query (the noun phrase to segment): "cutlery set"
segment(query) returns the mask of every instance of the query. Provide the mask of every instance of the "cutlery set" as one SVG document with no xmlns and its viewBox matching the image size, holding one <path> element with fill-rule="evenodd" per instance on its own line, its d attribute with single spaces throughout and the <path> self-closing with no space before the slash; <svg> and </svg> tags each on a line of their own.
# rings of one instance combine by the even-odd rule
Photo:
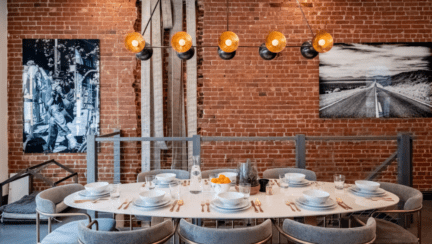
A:
<svg viewBox="0 0 432 244">
<path fill-rule="evenodd" d="M 300 212 L 301 212 L 301 211 L 294 202 L 286 201 L 285 204 L 290 207 L 293 212 L 297 211 L 296 210 Z M 295 209 L 293 207 L 294 205 Z"/>
<path fill-rule="evenodd" d="M 341 198 L 337 197 L 336 200 L 337 204 L 343 208 L 347 210 L 354 209 L 352 208 L 345 203 L 343 202 Z"/>
<path fill-rule="evenodd" d="M 264 212 L 262 208 L 261 207 L 262 204 L 261 203 L 257 198 L 254 203 L 253 199 L 252 201 L 251 199 L 251 204 L 254 208 L 256 213 L 261 212 L 261 213 Z M 259 210 L 257 209 L 259 208 Z M 257 207 L 258 205 L 258 208 Z"/>
<path fill-rule="evenodd" d="M 83 203 L 87 202 L 96 203 L 99 201 L 110 200 L 107 198 L 97 198 L 99 199 L 91 200 L 74 200 L 74 203 Z"/>
</svg>

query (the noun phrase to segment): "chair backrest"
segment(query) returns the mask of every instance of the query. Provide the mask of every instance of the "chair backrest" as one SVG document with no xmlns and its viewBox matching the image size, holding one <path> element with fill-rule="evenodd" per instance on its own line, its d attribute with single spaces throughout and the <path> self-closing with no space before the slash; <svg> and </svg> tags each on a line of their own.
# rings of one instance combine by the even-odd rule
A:
<svg viewBox="0 0 432 244">
<path fill-rule="evenodd" d="M 147 244 L 154 243 L 170 235 L 174 232 L 174 227 L 170 219 L 149 228 L 141 229 L 130 231 L 96 231 L 94 228 L 90 229 L 85 226 L 88 224 L 86 221 L 81 221 L 78 225 L 78 236 L 80 241 L 85 244 L 115 243 L 118 244 Z"/>
<path fill-rule="evenodd" d="M 193 242 L 201 244 L 236 244 L 240 243 L 247 244 L 257 243 L 271 237 L 272 233 L 272 224 L 270 220 L 267 220 L 261 224 L 253 227 L 242 228 L 228 229 L 219 229 L 202 227 L 194 225 L 182 219 L 179 225 L 179 233 L 185 238 Z"/>
<path fill-rule="evenodd" d="M 286 173 L 301 173 L 306 175 L 306 179 L 310 181 L 316 181 L 317 179 L 315 172 L 311 171 L 311 170 L 296 168 L 274 168 L 272 169 L 268 169 L 263 172 L 263 178 L 268 179 L 277 179 L 279 178 L 279 174 Z"/>
<path fill-rule="evenodd" d="M 224 172 L 237 172 L 237 169 L 216 169 L 212 170 L 208 170 L 202 171 L 202 178 L 209 178 L 210 174 L 216 174 Z"/>
<path fill-rule="evenodd" d="M 147 172 L 143 172 L 137 175 L 137 182 L 145 182 L 145 176 L 154 175 L 165 173 L 172 173 L 176 174 L 176 178 L 179 179 L 189 179 L 190 177 L 190 175 L 188 171 L 175 169 L 155 169 L 157 170 L 152 170 Z"/>
<path fill-rule="evenodd" d="M 283 231 L 287 234 L 295 238 L 305 242 L 325 244 L 359 244 L 366 243 L 370 242 L 375 239 L 376 235 L 376 222 L 374 218 L 369 218 L 365 226 L 352 228 L 326 228 L 314 226 L 309 225 L 297 222 L 293 220 L 288 219 L 284 220 L 283 227 Z"/>
<path fill-rule="evenodd" d="M 43 213 L 52 214 L 56 213 L 56 205 L 64 200 L 64 198 L 73 193 L 84 189 L 84 187 L 80 184 L 68 184 L 70 185 L 66 185 L 54 187 L 43 191 L 39 193 L 36 197 L 36 209 Z"/>
<path fill-rule="evenodd" d="M 393 193 L 399 197 L 401 202 L 404 203 L 404 210 L 412 210 L 420 208 L 422 206 L 423 198 L 423 194 L 418 190 L 408 186 L 397 184 L 385 182 L 378 182 L 380 183 L 380 187 L 385 190 Z"/>
</svg>

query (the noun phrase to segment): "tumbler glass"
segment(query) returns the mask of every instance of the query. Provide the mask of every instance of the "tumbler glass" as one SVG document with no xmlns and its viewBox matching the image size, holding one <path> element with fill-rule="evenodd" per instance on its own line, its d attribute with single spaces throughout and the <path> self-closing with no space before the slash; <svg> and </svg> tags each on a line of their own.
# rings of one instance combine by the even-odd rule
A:
<svg viewBox="0 0 432 244">
<path fill-rule="evenodd" d="M 249 199 L 251 190 L 251 184 L 247 183 L 240 183 L 239 186 L 239 192 L 244 194 L 244 199 Z"/>
<path fill-rule="evenodd" d="M 334 176 L 334 180 L 335 188 L 339 190 L 343 190 L 344 188 L 345 176 L 341 174 L 335 174 Z"/>
<path fill-rule="evenodd" d="M 120 183 L 113 183 L 115 184 L 111 184 L 110 194 L 110 198 L 112 199 L 119 198 L 120 196 L 120 191 L 119 189 Z"/>
<path fill-rule="evenodd" d="M 285 176 L 285 174 L 279 174 L 280 184 L 280 188 L 288 188 L 288 180 Z"/>
<path fill-rule="evenodd" d="M 148 175 L 150 176 L 145 176 L 146 185 L 148 186 L 149 190 L 151 190 L 155 189 L 155 176 L 153 175 Z"/>
<path fill-rule="evenodd" d="M 170 194 L 172 199 L 177 200 L 181 199 L 180 198 L 181 189 L 180 187 L 180 183 L 176 182 L 172 182 L 170 183 L 169 184 Z"/>
</svg>

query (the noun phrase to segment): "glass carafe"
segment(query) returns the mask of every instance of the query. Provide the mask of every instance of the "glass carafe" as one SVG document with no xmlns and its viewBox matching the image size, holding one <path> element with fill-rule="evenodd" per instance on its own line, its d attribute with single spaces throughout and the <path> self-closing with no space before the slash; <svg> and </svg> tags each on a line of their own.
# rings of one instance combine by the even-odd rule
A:
<svg viewBox="0 0 432 244">
<path fill-rule="evenodd" d="M 193 164 L 191 169 L 190 180 L 190 192 L 194 194 L 198 194 L 202 192 L 203 188 L 202 175 L 201 176 L 200 163 L 200 156 L 194 156 L 193 159 Z"/>
</svg>

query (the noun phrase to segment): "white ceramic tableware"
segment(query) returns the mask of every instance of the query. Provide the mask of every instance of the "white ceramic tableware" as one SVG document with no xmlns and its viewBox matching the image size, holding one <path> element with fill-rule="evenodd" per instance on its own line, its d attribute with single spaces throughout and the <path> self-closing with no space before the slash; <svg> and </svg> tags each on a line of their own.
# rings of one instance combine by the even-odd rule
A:
<svg viewBox="0 0 432 244">
<path fill-rule="evenodd" d="M 239 204 L 243 201 L 244 195 L 243 193 L 235 192 L 225 192 L 217 194 L 217 197 L 224 205 L 229 206 L 234 206 Z"/>
<path fill-rule="evenodd" d="M 321 190 L 308 190 L 303 192 L 303 196 L 309 201 L 318 204 L 322 204 L 326 202 L 330 195 L 329 193 Z"/>
<path fill-rule="evenodd" d="M 212 188 L 215 192 L 217 194 L 225 192 L 228 192 L 231 186 L 230 183 L 222 184 L 215 183 L 211 182 L 211 186 Z"/>
<path fill-rule="evenodd" d="M 296 173 L 286 173 L 285 176 L 289 181 L 290 182 L 300 182 L 304 180 L 306 176 L 304 175 L 306 174 Z"/>
<path fill-rule="evenodd" d="M 109 184 L 108 182 L 95 182 L 87 184 L 84 186 L 87 191 L 91 194 L 99 194 L 107 190 L 107 188 Z"/>
<path fill-rule="evenodd" d="M 143 201 L 147 203 L 156 203 L 162 200 L 166 194 L 165 191 L 157 190 L 153 190 L 149 191 L 144 191 L 139 194 L 139 196 L 141 199 Z"/>
<path fill-rule="evenodd" d="M 172 173 L 161 173 L 163 174 L 159 174 L 155 176 L 158 181 L 163 182 L 165 183 L 170 182 L 176 178 L 176 174 Z"/>
<path fill-rule="evenodd" d="M 219 173 L 218 176 L 219 178 L 219 175 L 223 175 L 230 179 L 231 183 L 235 183 L 236 181 L 237 173 L 233 172 L 221 172 L 223 173 Z"/>
<path fill-rule="evenodd" d="M 376 182 L 363 180 L 359 180 L 355 181 L 355 183 L 358 188 L 363 191 L 369 192 L 373 192 L 377 190 L 380 186 L 380 184 Z"/>
</svg>

